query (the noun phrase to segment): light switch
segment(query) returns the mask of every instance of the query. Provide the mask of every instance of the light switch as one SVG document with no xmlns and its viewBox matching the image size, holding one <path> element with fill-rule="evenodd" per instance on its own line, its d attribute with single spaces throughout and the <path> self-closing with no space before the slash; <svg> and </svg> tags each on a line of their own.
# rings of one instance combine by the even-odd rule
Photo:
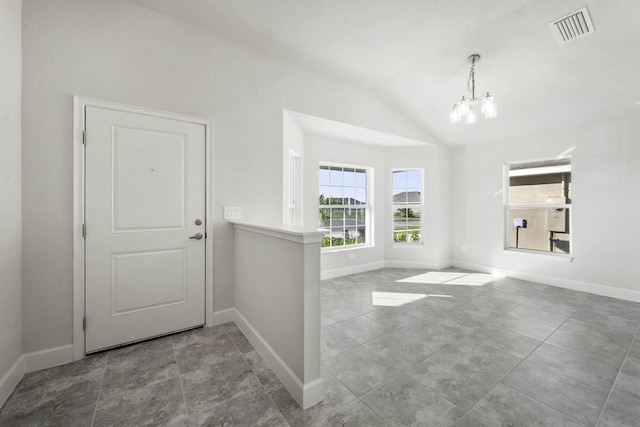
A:
<svg viewBox="0 0 640 427">
<path fill-rule="evenodd" d="M 242 218 L 242 208 L 240 207 L 224 207 L 224 219 L 227 220 L 238 220 Z"/>
</svg>

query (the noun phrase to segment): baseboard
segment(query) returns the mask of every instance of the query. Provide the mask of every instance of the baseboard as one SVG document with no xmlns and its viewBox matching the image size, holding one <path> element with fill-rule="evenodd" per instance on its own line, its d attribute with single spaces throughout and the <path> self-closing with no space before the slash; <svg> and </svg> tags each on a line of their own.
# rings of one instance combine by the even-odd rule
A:
<svg viewBox="0 0 640 427">
<path fill-rule="evenodd" d="M 11 367 L 0 380 L 0 408 L 4 404 L 20 381 L 25 373 L 24 354 L 17 359 Z"/>
<path fill-rule="evenodd" d="M 69 363 L 73 361 L 73 345 L 66 345 L 39 351 L 27 353 L 23 355 L 25 364 L 25 372 L 31 372 Z"/>
<path fill-rule="evenodd" d="M 260 334 L 240 312 L 235 309 L 231 309 L 235 312 L 236 320 L 238 326 L 275 374 L 299 405 L 304 409 L 308 408 L 323 400 L 325 396 L 324 385 L 324 380 L 319 378 L 306 384 L 304 384 Z"/>
<path fill-rule="evenodd" d="M 233 308 L 226 309 L 213 312 L 212 326 L 214 326 L 234 321 L 236 321 L 236 310 Z"/>
<path fill-rule="evenodd" d="M 507 270 L 499 269 L 479 264 L 471 263 L 459 260 L 452 260 L 451 265 L 453 267 L 459 268 L 467 270 L 475 271 L 483 273 L 492 274 L 503 277 L 507 277 L 507 275 L 502 272 Z M 508 277 L 513 277 L 512 275 Z"/>
<path fill-rule="evenodd" d="M 364 272 L 376 270 L 385 267 L 385 261 L 380 261 L 371 263 L 364 264 L 360 264 L 348 267 L 338 269 L 326 270 L 321 271 L 321 280 L 325 280 Z"/>
<path fill-rule="evenodd" d="M 449 260 L 443 262 L 437 263 L 432 263 L 416 261 L 392 260 L 386 260 L 383 265 L 387 268 L 408 268 L 423 269 L 440 270 L 449 267 L 451 264 Z"/>
<path fill-rule="evenodd" d="M 383 268 L 406 268 L 425 269 L 438 270 L 446 268 L 452 265 L 450 260 L 434 263 L 415 261 L 391 260 L 385 260 L 376 262 L 356 265 L 344 268 L 321 271 L 321 280 L 331 279 L 359 273 L 377 270 Z"/>
<path fill-rule="evenodd" d="M 324 379 L 321 377 L 304 385 L 303 390 L 303 404 L 300 406 L 304 409 L 309 408 L 322 401 L 326 396 L 324 383 Z"/>
<path fill-rule="evenodd" d="M 73 361 L 73 345 L 62 346 L 24 354 L 16 361 L 5 375 L 0 380 L 0 406 L 4 403 L 14 389 L 22 378 L 24 374 L 65 364 Z"/>
<path fill-rule="evenodd" d="M 533 273 L 522 272 L 483 265 L 457 260 L 452 261 L 453 266 L 482 272 L 496 274 L 516 279 L 534 282 L 567 289 L 590 293 L 603 296 L 636 302 L 640 302 L 640 291 L 618 288 L 600 284 Z"/>
</svg>

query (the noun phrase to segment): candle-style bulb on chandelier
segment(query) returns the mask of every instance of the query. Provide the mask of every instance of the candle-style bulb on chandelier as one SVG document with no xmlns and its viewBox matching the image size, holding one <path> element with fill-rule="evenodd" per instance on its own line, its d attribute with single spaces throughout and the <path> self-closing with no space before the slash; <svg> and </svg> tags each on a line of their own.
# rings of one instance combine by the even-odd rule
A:
<svg viewBox="0 0 640 427">
<path fill-rule="evenodd" d="M 470 99 L 463 96 L 460 102 L 456 103 L 450 111 L 450 123 L 460 123 L 463 119 L 466 124 L 472 124 L 476 122 L 477 116 L 476 105 L 480 102 L 480 111 L 487 119 L 497 117 L 497 105 L 494 99 L 488 92 L 484 95 L 477 97 L 475 95 L 475 65 L 480 59 L 480 54 L 473 54 L 468 57 L 468 61 L 471 63 L 471 67 L 467 84 L 467 88 L 471 95 Z"/>
</svg>

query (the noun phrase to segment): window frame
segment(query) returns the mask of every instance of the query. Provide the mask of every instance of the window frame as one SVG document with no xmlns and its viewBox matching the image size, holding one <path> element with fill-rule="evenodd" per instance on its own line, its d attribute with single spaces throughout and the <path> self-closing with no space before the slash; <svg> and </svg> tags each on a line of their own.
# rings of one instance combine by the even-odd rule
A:
<svg viewBox="0 0 640 427">
<path fill-rule="evenodd" d="M 358 205 L 322 205 L 318 204 L 318 214 L 322 208 L 328 209 L 364 209 L 365 213 L 365 242 L 338 246 L 333 246 L 321 247 L 321 253 L 325 253 L 374 247 L 374 236 L 373 229 L 374 225 L 373 210 L 374 203 L 373 198 L 374 174 L 374 168 L 370 166 L 357 165 L 337 162 L 324 161 L 320 161 L 317 168 L 318 174 L 322 167 L 333 167 L 346 169 L 364 170 L 366 177 L 366 203 Z M 318 179 L 317 189 L 320 195 L 320 183 Z M 320 230 L 324 229 L 321 225 Z M 329 228 L 329 236 L 331 231 Z"/>
<path fill-rule="evenodd" d="M 573 160 L 571 155 L 561 155 L 560 156 L 540 158 L 516 161 L 509 161 L 504 163 L 503 170 L 503 250 L 508 252 L 517 253 L 523 253 L 545 257 L 550 257 L 556 259 L 565 259 L 573 262 L 574 246 L 574 239 L 573 216 L 574 207 L 573 203 L 568 203 L 560 204 L 556 203 L 542 204 L 509 204 L 510 190 L 511 166 L 515 165 L 531 163 L 541 163 L 546 161 L 559 160 L 568 160 L 569 162 L 571 177 L 571 201 L 573 201 L 573 193 L 574 187 Z M 522 248 L 516 248 L 510 247 L 510 231 L 511 209 L 543 209 L 541 208 L 554 209 L 563 209 L 567 212 L 568 218 L 567 222 L 570 236 L 569 253 L 564 253 Z M 530 174 L 525 176 L 545 175 L 543 174 Z"/>
<path fill-rule="evenodd" d="M 389 235 L 392 240 L 392 244 L 394 247 L 407 248 L 412 248 L 423 247 L 425 243 L 425 234 L 424 211 L 425 207 L 424 194 L 424 176 L 425 171 L 424 168 L 414 167 L 407 167 L 403 168 L 392 168 L 391 172 L 390 195 L 391 199 L 390 203 L 391 209 L 390 231 Z M 393 174 L 396 172 L 408 172 L 411 171 L 418 171 L 420 174 L 420 204 L 396 203 L 393 200 L 394 193 L 393 180 Z M 408 241 L 400 242 L 395 240 L 394 213 L 396 209 L 404 209 L 415 208 L 419 208 L 421 212 L 420 219 L 420 241 L 416 242 Z M 408 190 L 409 186 L 405 189 Z"/>
</svg>

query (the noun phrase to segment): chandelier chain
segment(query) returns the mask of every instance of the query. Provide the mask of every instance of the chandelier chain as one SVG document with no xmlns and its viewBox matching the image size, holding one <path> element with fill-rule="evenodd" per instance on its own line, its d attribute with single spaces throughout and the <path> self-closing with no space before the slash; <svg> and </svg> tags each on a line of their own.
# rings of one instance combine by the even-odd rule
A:
<svg viewBox="0 0 640 427">
<path fill-rule="evenodd" d="M 473 61 L 471 66 L 469 75 L 467 83 L 467 89 L 472 95 L 471 99 L 475 101 L 475 61 Z"/>
</svg>

